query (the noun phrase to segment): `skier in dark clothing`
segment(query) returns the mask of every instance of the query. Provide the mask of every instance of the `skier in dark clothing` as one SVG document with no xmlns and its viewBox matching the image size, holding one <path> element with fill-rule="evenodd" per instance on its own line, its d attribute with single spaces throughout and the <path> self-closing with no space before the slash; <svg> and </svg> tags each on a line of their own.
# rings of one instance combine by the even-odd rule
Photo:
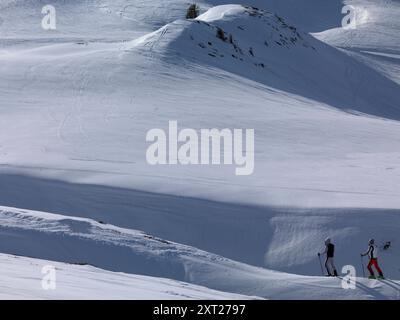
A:
<svg viewBox="0 0 400 320">
<path fill-rule="evenodd" d="M 369 263 L 367 267 L 370 273 L 369 279 L 375 279 L 375 275 L 372 266 L 374 266 L 376 270 L 377 270 L 379 275 L 378 279 L 384 279 L 383 273 L 378 264 L 378 248 L 375 244 L 375 240 L 374 239 L 370 239 L 369 241 L 369 245 L 368 250 L 367 252 L 361 254 L 362 257 L 368 255 L 370 259 Z"/>
<path fill-rule="evenodd" d="M 319 256 L 326 254 L 326 256 L 325 267 L 328 273 L 328 276 L 333 276 L 337 277 L 338 276 L 336 268 L 334 264 L 334 254 L 335 248 L 334 244 L 331 243 L 331 239 L 327 238 L 325 241 L 325 251 L 321 253 L 318 253 L 318 257 Z"/>
</svg>

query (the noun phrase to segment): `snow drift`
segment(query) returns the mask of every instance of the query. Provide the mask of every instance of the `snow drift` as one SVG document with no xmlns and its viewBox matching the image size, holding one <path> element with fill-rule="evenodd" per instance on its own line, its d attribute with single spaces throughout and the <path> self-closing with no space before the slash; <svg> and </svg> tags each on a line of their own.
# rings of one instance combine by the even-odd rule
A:
<svg viewBox="0 0 400 320">
<path fill-rule="evenodd" d="M 0 254 L 0 264 L 2 271 L 0 277 L 2 284 L 0 288 L 0 299 L 4 300 L 45 299 L 66 299 L 70 300 L 81 299 L 93 299 L 104 300 L 108 299 L 151 300 L 157 299 L 164 300 L 180 300 L 193 299 L 210 300 L 252 299 L 256 297 L 249 297 L 221 292 L 190 284 L 166 279 L 110 272 L 89 266 L 66 264 L 24 257 Z M 55 290 L 44 290 L 41 286 L 43 278 L 42 268 L 50 266 L 56 270 L 56 285 Z"/>
<path fill-rule="evenodd" d="M 357 279 L 356 289 L 346 290 L 341 287 L 342 278 L 332 279 L 321 277 L 307 277 L 273 271 L 244 264 L 191 247 L 167 241 L 136 230 L 124 229 L 87 219 L 2 207 L 0 211 L 0 219 L 1 223 L 0 236 L 9 239 L 0 241 L 3 252 L 12 252 L 26 256 L 40 256 L 48 260 L 64 261 L 77 265 L 91 264 L 107 270 L 170 278 L 204 286 L 218 290 L 271 299 L 336 299 L 395 299 L 400 289 L 400 283 L 393 281 L 371 281 L 364 279 Z M 89 267 L 68 267 L 56 263 L 61 269 L 61 274 L 75 272 L 79 275 L 83 272 L 93 273 L 94 281 L 84 281 L 81 285 L 89 297 L 96 293 L 92 290 L 97 286 L 102 286 L 101 282 L 108 278 L 112 285 L 121 278 L 126 278 L 130 286 L 147 281 L 145 277 L 135 277 L 97 270 Z M 176 286 L 171 288 L 178 296 L 187 295 L 192 298 L 197 297 L 189 290 L 196 290 L 193 286 L 178 288 L 184 284 L 147 277 L 148 290 L 158 283 L 153 298 L 163 294 L 165 285 Z M 12 258 L 5 259 L 0 255 L 0 264 L 4 264 L 6 270 L 15 265 L 23 274 L 35 272 Z M 59 298 L 70 294 L 69 288 L 77 279 L 68 275 L 59 286 L 61 290 L 55 294 Z M 213 294 L 216 299 L 223 294 L 202 289 L 197 298 Z M 137 289 L 125 287 L 126 295 L 138 294 Z M 53 261 L 41 262 L 35 261 L 35 265 L 54 265 Z M 120 295 L 121 286 L 116 285 L 116 296 Z M 0 277 L 8 279 L 10 272 L 5 272 Z M 17 273 L 13 275 L 18 279 L 22 275 Z M 33 294 L 27 289 L 26 295 Z M 240 298 L 233 295 L 225 297 Z M 144 297 L 148 294 L 145 290 Z"/>
</svg>

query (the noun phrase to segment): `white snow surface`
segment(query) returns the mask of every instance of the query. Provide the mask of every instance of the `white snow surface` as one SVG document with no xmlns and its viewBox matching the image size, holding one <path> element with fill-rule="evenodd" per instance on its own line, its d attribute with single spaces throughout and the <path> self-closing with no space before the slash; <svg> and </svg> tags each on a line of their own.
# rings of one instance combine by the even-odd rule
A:
<svg viewBox="0 0 400 320">
<path fill-rule="evenodd" d="M 40 28 L 41 8 L 48 2 L 39 0 L 0 0 L 0 199 L 1 211 L 0 252 L 68 263 L 89 263 L 107 271 L 93 271 L 97 279 L 77 298 L 83 298 L 108 275 L 119 281 L 119 272 L 173 279 L 232 293 L 265 298 L 398 299 L 398 282 L 390 280 L 386 283 L 360 279 L 357 290 L 342 290 L 339 279 L 321 279 L 317 251 L 322 250 L 323 239 L 330 235 L 337 247 L 337 266 L 355 265 L 358 277 L 362 273 L 359 253 L 365 250 L 368 239 L 375 237 L 380 247 L 389 240 L 393 247 L 381 253 L 381 263 L 388 278 L 399 279 L 399 266 L 400 104 L 399 0 L 296 0 L 246 1 L 251 7 L 241 5 L 239 1 L 199 0 L 202 15 L 194 20 L 184 20 L 188 2 L 181 0 L 122 0 L 52 1 L 57 10 L 57 31 L 45 31 Z M 167 129 L 169 120 L 177 120 L 179 128 L 255 128 L 255 172 L 252 176 L 236 177 L 234 166 L 150 166 L 146 161 L 146 132 L 154 128 Z M 348 3 L 357 9 L 357 29 L 343 31 L 341 9 Z M 222 292 L 181 292 L 179 283 L 170 282 L 179 298 L 221 297 Z M 5 276 L 23 279 L 29 259 L 21 258 L 20 270 Z M 130 289 L 117 285 L 117 297 L 140 298 Z M 47 298 L 46 293 L 26 290 L 26 297 Z M 2 266 L 15 261 L 9 256 L 0 256 Z M 154 297 L 167 297 L 161 284 Z M 72 297 L 67 289 L 56 298 Z M 216 37 L 218 29 L 223 30 L 224 40 Z M 16 287 L 14 298 L 25 293 Z M 82 267 L 62 265 L 67 271 Z"/>
<path fill-rule="evenodd" d="M 134 300 L 193 300 L 197 299 L 208 300 L 227 299 L 236 300 L 254 299 L 256 298 L 220 292 L 203 287 L 166 279 L 111 272 L 90 266 L 80 266 L 24 257 L 0 254 L 0 264 L 2 268 L 0 291 L 0 300 L 31 300 L 46 299 L 69 300 L 74 299 L 89 300 Z M 42 284 L 43 278 L 48 270 L 55 270 L 55 288 L 50 288 Z"/>
<path fill-rule="evenodd" d="M 389 280 L 380 281 L 376 280 L 357 279 L 356 289 L 342 289 L 342 278 L 333 278 L 302 276 L 273 271 L 241 263 L 191 247 L 168 241 L 139 231 L 121 228 L 87 219 L 2 207 L 0 210 L 1 236 L 9 238 L 7 242 L 2 238 L 2 251 L 15 252 L 19 255 L 37 255 L 39 251 L 43 257 L 76 265 L 90 264 L 115 272 L 109 272 L 88 266 L 83 267 L 29 259 L 15 260 L 10 256 L 0 255 L 0 266 L 4 266 L 1 277 L 3 284 L 31 275 L 28 289 L 21 292 L 29 297 L 58 298 L 112 298 L 123 297 L 127 299 L 144 298 L 150 299 L 163 298 L 170 299 L 176 294 L 175 298 L 250 299 L 262 298 L 279 299 L 398 299 L 400 288 L 400 282 Z M 37 271 L 48 264 L 60 269 L 60 282 L 53 295 L 36 289 L 31 292 L 32 287 L 41 285 L 41 278 Z M 142 274 L 184 281 L 214 289 L 219 291 L 211 291 L 168 280 L 127 275 L 126 273 Z M 17 297 L 21 289 L 17 285 L 17 291 L 11 290 L 10 297 Z M 79 286 L 79 293 L 71 293 L 71 286 Z M 104 293 L 96 286 L 103 286 L 108 293 Z M 237 293 L 242 295 L 224 294 L 220 291 Z M 116 285 L 116 293 L 110 292 Z"/>
</svg>

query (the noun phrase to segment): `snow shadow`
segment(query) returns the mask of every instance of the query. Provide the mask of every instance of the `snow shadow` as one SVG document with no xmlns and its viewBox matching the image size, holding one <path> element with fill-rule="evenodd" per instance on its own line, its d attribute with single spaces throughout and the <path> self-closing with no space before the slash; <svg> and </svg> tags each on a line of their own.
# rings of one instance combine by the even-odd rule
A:
<svg viewBox="0 0 400 320">
<path fill-rule="evenodd" d="M 84 217 L 125 228 L 140 230 L 159 238 L 191 246 L 238 261 L 275 270 L 307 275 L 320 275 L 321 271 L 316 253 L 323 250 L 323 241 L 328 235 L 332 238 L 337 247 L 336 262 L 339 273 L 344 265 L 353 265 L 361 276 L 360 252 L 365 250 L 369 237 L 374 237 L 380 246 L 388 240 L 393 244 L 390 250 L 381 250 L 381 264 L 386 274 L 394 278 L 400 278 L 400 272 L 397 266 L 400 258 L 396 247 L 400 242 L 398 231 L 400 216 L 397 210 L 335 208 L 330 209 L 306 208 L 261 207 L 228 203 L 103 186 L 78 184 L 12 174 L 1 174 L 0 179 L 0 205 L 54 213 L 70 216 Z M 85 225 L 72 225 L 73 229 L 81 232 Z"/>
</svg>

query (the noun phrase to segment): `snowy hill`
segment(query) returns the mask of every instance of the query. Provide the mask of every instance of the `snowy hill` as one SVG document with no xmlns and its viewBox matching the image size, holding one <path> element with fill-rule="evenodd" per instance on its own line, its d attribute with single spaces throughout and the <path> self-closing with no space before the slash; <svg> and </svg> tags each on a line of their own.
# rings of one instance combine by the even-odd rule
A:
<svg viewBox="0 0 400 320">
<path fill-rule="evenodd" d="M 163 300 L 210 299 L 215 300 L 224 299 L 246 299 L 255 298 L 220 292 L 202 287 L 165 279 L 110 272 L 89 266 L 80 266 L 22 257 L 0 254 L 0 264 L 2 268 L 0 291 L 0 300 L 15 299 L 21 300 L 28 299 L 98 299 L 102 300 L 109 299 L 151 300 L 158 299 Z M 44 290 L 41 285 L 45 273 L 41 272 L 49 266 L 54 267 L 56 271 L 55 275 L 56 285 L 55 289 Z"/>
<path fill-rule="evenodd" d="M 389 51 L 394 52 L 399 51 L 400 47 L 396 30 L 398 30 L 400 23 L 398 18 L 400 10 L 400 3 L 396 0 L 349 0 L 344 2 L 354 7 L 356 11 L 357 22 L 356 29 L 344 29 L 337 26 L 333 28 L 325 29 L 322 32 L 314 34 L 320 39 L 338 47 L 347 48 L 382 51 L 385 52 Z"/>
<path fill-rule="evenodd" d="M 400 283 L 391 280 L 381 282 L 359 279 L 355 290 L 342 290 L 341 279 L 330 279 L 323 277 L 308 277 L 282 273 L 240 263 L 191 247 L 164 240 L 139 231 L 119 228 L 114 226 L 96 222 L 91 220 L 3 207 L 0 211 L 1 231 L 1 251 L 27 256 L 40 256 L 47 259 L 78 264 L 88 264 L 116 272 L 122 272 L 170 278 L 204 286 L 226 292 L 231 292 L 254 297 L 261 297 L 271 299 L 297 299 L 305 296 L 309 299 L 331 299 L 335 298 L 360 299 L 396 299 L 400 289 Z M 55 297 L 63 297 L 74 294 L 68 292 L 68 286 L 79 278 L 80 272 L 92 272 L 96 280 L 92 283 L 79 285 L 86 290 L 80 297 L 91 296 L 96 293 L 89 290 L 101 285 L 104 276 L 109 277 L 113 283 L 122 278 L 132 279 L 132 289 L 128 284 L 126 290 L 127 298 L 135 298 L 141 293 L 135 281 L 150 281 L 148 291 L 155 290 L 154 299 L 159 294 L 163 297 L 164 284 L 178 287 L 172 289 L 179 299 L 186 295 L 190 298 L 200 298 L 209 295 L 213 298 L 225 297 L 217 292 L 199 290 L 198 295 L 190 291 L 197 288 L 170 281 L 139 277 L 133 277 L 97 270 L 93 268 L 69 266 L 54 263 L 61 268 L 63 281 L 60 286 L 67 285 Z M 19 278 L 23 274 L 36 272 L 23 265 L 29 262 L 41 266 L 55 264 L 49 261 L 43 262 L 23 259 L 21 264 L 7 256 L 0 256 L 0 265 L 4 265 L 4 269 L 14 270 L 13 276 Z M 226 295 L 225 298 L 240 298 L 240 296 Z M 122 286 L 117 286 L 117 290 L 124 290 Z M 120 296 L 118 292 L 110 298 Z M 69 275 L 65 280 L 64 271 Z M 152 294 L 145 291 L 144 296 Z M 155 287 L 161 281 L 161 287 Z M 101 295 L 96 298 L 108 298 Z"/>
<path fill-rule="evenodd" d="M 57 9 L 57 29 L 49 32 L 41 28 L 41 20 L 43 16 L 40 12 L 44 6 L 50 3 L 44 0 L 1 0 L 0 5 L 2 21 L 1 28 L 2 39 L 0 43 L 7 44 L 34 41 L 41 43 L 48 41 L 54 42 L 92 40 L 111 42 L 119 42 L 146 33 L 150 30 L 159 27 L 181 16 L 186 10 L 187 2 L 183 0 L 154 1 L 138 0 L 131 1 L 121 0 L 75 0 L 71 1 L 57 0 L 52 1 L 51 5 Z"/>
<path fill-rule="evenodd" d="M 70 217 L 79 216 L 129 229 L 142 230 L 153 236 L 188 245 L 244 263 L 297 274 L 317 275 L 321 273 L 316 252 L 323 250 L 323 241 L 328 233 L 332 237 L 337 245 L 337 265 L 340 270 L 345 265 L 353 265 L 361 277 L 362 272 L 359 254 L 366 250 L 366 242 L 369 237 L 375 237 L 379 246 L 390 240 L 393 247 L 386 251 L 381 250 L 382 259 L 381 263 L 387 276 L 395 280 L 399 278 L 399 254 L 397 248 L 400 241 L 397 228 L 399 222 L 396 210 L 358 209 L 307 209 L 248 206 L 139 192 L 109 188 L 71 184 L 35 179 L 21 179 L 12 175 L 0 185 L 5 191 L 9 180 L 19 184 L 19 188 L 0 196 L 0 202 L 10 204 L 8 200 L 17 189 L 21 197 L 20 203 L 24 207 L 29 207 L 48 212 L 56 211 Z M 115 250 L 110 247 L 113 260 L 105 259 L 101 252 L 106 249 L 97 241 L 92 244 L 88 243 L 90 250 L 75 253 L 72 257 L 64 236 L 60 236 L 59 241 L 46 241 L 47 237 L 41 231 L 48 222 L 36 222 L 33 214 L 17 214 L 3 209 L 0 221 L 4 228 L 4 233 L 0 233 L 0 251 L 9 253 L 70 262 L 88 261 L 97 266 L 127 272 L 134 272 L 173 277 L 180 280 L 187 281 L 180 272 L 181 266 L 174 267 L 166 260 L 167 267 L 159 269 L 156 257 L 155 270 L 146 265 L 133 264 L 131 260 L 136 256 L 124 250 Z M 82 227 L 71 225 L 68 220 L 61 226 L 57 226 L 55 230 L 73 230 L 92 233 L 91 224 L 81 223 Z M 32 246 L 28 238 L 37 236 L 38 246 Z M 99 240 L 107 235 L 102 234 L 90 237 Z M 94 204 L 92 199 L 102 199 L 102 202 Z M 50 194 L 43 195 L 43 190 L 52 190 Z M 25 233 L 25 228 L 37 230 Z M 43 249 L 42 243 L 47 243 L 47 250 Z M 30 194 L 33 198 L 28 198 L 23 194 Z M 71 241 L 71 246 L 75 246 L 75 241 Z M 59 204 L 58 199 L 64 200 Z"/>
<path fill-rule="evenodd" d="M 400 93 L 398 33 L 399 1 L 369 1 L 303 0 L 245 1 L 256 8 L 216 0 L 199 1 L 202 14 L 195 20 L 184 20 L 188 2 L 182 0 L 154 1 L 124 0 L 52 1 L 57 10 L 57 31 L 45 31 L 40 28 L 42 0 L 0 2 L 0 206 L 0 247 L 0 252 L 67 263 L 89 263 L 106 270 L 119 282 L 117 272 L 173 279 L 222 291 L 265 298 L 392 299 L 398 297 L 398 282 L 391 280 L 385 283 L 360 279 L 357 290 L 343 291 L 339 279 L 322 279 L 316 252 L 322 250 L 323 239 L 330 235 L 336 245 L 338 269 L 351 263 L 361 277 L 360 252 L 365 250 L 367 240 L 374 236 L 380 246 L 391 240 L 391 250 L 381 252 L 381 265 L 390 279 L 400 279 L 398 226 L 399 222 Z M 252 128 L 256 131 L 255 170 L 252 176 L 236 177 L 234 166 L 151 166 L 146 161 L 146 133 L 153 128 L 167 129 L 169 120 L 177 120 L 180 128 Z M 342 5 L 352 2 L 360 16 L 360 26 L 353 31 L 340 28 Z M 20 274 L 23 278 L 30 260 L 22 258 L 24 262 L 10 277 Z M 132 293 L 117 285 L 118 297 Z M 8 265 L 14 259 L 3 255 L 1 264 Z M 204 289 L 201 296 L 221 297 Z M 47 297 L 29 290 L 27 296 Z M 172 285 L 180 295 L 180 285 L 171 281 Z M 154 297 L 165 297 L 162 287 Z M 103 281 L 103 271 L 93 271 Z M 188 292 L 191 298 L 201 297 Z"/>
<path fill-rule="evenodd" d="M 162 53 L 167 52 L 167 58 L 174 59 L 178 56 L 190 57 L 197 62 L 201 61 L 259 82 L 276 89 L 313 99 L 350 112 L 362 113 L 399 120 L 400 110 L 398 104 L 400 93 L 398 85 L 341 52 L 323 44 L 289 24 L 281 17 L 264 10 L 238 5 L 223 5 L 211 9 L 193 21 L 178 21 L 163 28 L 150 36 L 134 41 L 133 46 L 139 44 L 145 47 L 151 47 L 152 54 L 159 46 Z M 167 50 L 163 44 L 167 45 Z M 174 52 L 170 53 L 171 48 Z"/>
<path fill-rule="evenodd" d="M 400 14 L 400 3 L 394 0 L 364 1 L 345 1 L 356 9 L 357 24 L 357 28 L 346 30 L 336 27 L 314 34 L 318 38 L 327 43 L 345 49 L 364 63 L 374 68 L 378 71 L 399 84 L 400 82 L 399 72 L 400 68 L 400 52 L 398 32 L 400 27 L 400 23 L 398 18 Z"/>
</svg>

